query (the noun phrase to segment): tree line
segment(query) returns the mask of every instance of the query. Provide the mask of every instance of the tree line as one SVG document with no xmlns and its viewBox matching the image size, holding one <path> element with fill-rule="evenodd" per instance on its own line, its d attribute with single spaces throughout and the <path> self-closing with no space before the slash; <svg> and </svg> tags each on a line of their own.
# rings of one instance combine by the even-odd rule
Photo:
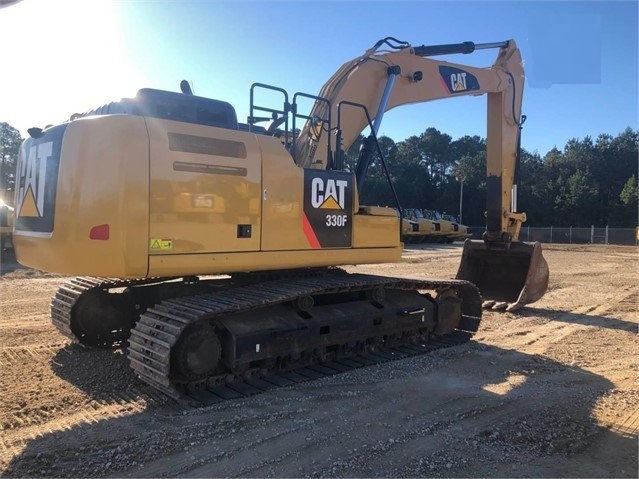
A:
<svg viewBox="0 0 639 479">
<path fill-rule="evenodd" d="M 638 219 L 638 189 L 637 185 L 639 132 L 628 127 L 616 136 L 601 134 L 594 140 L 589 136 L 569 140 L 561 151 L 555 147 L 543 156 L 536 151 L 532 153 L 522 148 L 518 174 L 518 210 L 526 212 L 529 226 L 573 226 L 608 225 L 612 227 L 636 227 Z M 458 215 L 462 183 L 463 179 L 463 224 L 478 226 L 485 224 L 486 186 L 486 140 L 478 136 L 464 136 L 454 141 L 449 135 L 431 127 L 422 133 L 398 142 L 384 136 L 377 139 L 402 207 L 415 207 L 432 209 Z M 393 197 L 378 157 L 369 170 L 361 194 L 361 204 L 393 206 Z M 346 165 L 354 165 L 362 137 L 350 147 L 346 155 Z"/>
<path fill-rule="evenodd" d="M 5 122 L 0 122 L 0 199 L 10 205 L 13 201 L 13 195 L 15 180 L 15 172 L 19 150 L 23 139 L 17 129 Z"/>
<path fill-rule="evenodd" d="M 561 151 L 555 147 L 544 155 L 522 149 L 518 178 L 518 209 L 527 213 L 529 226 L 573 226 L 608 225 L 612 227 L 636 227 L 638 218 L 638 155 L 639 133 L 629 127 L 616 136 L 601 134 L 594 140 L 590 137 L 570 139 Z M 463 183 L 463 223 L 476 227 L 484 224 L 486 188 L 486 140 L 478 136 L 465 136 L 455 140 L 449 135 L 431 127 L 422 133 L 397 142 L 383 135 L 378 141 L 401 204 L 405 208 L 427 208 L 458 215 L 462 179 Z M 12 201 L 17 157 L 22 139 L 18 130 L 7 123 L 0 121 L 0 191 L 5 201 Z M 378 157 L 369 170 L 361 194 L 361 204 L 394 206 L 393 197 Z M 345 154 L 347 167 L 353 168 L 362 139 L 361 135 Z"/>
</svg>

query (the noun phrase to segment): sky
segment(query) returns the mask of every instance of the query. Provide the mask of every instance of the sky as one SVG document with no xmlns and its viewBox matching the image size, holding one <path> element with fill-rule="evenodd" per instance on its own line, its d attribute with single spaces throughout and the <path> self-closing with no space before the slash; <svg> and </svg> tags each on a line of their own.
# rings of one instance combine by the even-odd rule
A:
<svg viewBox="0 0 639 479">
<path fill-rule="evenodd" d="M 74 113 L 86 111 L 124 97 L 133 97 L 138 89 L 148 87 L 178 91 L 181 79 L 188 79 L 196 95 L 228 101 L 236 108 L 240 121 L 245 121 L 249 110 L 249 88 L 255 82 L 274 84 L 292 92 L 318 93 L 325 82 L 345 62 L 363 53 L 381 38 L 391 36 L 415 46 L 464 42 L 486 43 L 514 39 L 523 54 L 526 79 L 522 112 L 528 117 L 522 135 L 522 147 L 543 155 L 555 146 L 561 150 L 570 138 L 596 137 L 603 132 L 615 136 L 628 127 L 638 130 L 638 1 L 495 1 L 491 2 L 435 1 L 288 1 L 24 0 L 0 8 L 0 44 L 3 48 L 0 76 L 0 122 L 7 122 L 26 136 L 27 127 L 61 123 Z M 400 141 L 432 126 L 456 139 L 465 135 L 486 136 L 486 96 L 458 98 L 399 107 L 385 114 L 379 133 Z M 456 55 L 436 58 L 472 66 L 491 66 L 498 50 L 482 50 L 470 55 Z"/>
</svg>

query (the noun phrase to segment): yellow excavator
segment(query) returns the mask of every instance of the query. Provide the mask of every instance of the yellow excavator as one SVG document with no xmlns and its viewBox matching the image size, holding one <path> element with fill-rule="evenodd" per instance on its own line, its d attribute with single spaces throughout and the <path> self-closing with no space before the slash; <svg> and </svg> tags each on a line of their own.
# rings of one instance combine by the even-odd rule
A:
<svg viewBox="0 0 639 479">
<path fill-rule="evenodd" d="M 419 242 L 421 240 L 422 236 L 419 230 L 419 224 L 406 217 L 405 212 L 401 221 L 401 241 L 405 243 Z M 397 209 L 395 211 L 398 217 L 400 217 L 400 213 Z"/>
<path fill-rule="evenodd" d="M 414 208 L 409 208 L 404 210 L 404 215 L 411 221 L 417 223 L 418 227 L 418 234 L 417 241 L 422 242 L 435 239 L 439 234 L 439 225 L 436 223 L 424 217 L 420 209 Z"/>
<path fill-rule="evenodd" d="M 524 78 L 519 50 L 514 41 L 416 46 L 387 37 L 339 69 L 317 95 L 289 94 L 279 87 L 255 83 L 251 88 L 248 124 L 240 124 L 231 104 L 194 95 L 186 81 L 178 93 L 142 88 L 134 98 L 110 103 L 55 126 L 29 129 L 18 159 L 14 243 L 18 261 L 26 266 L 75 277 L 61 286 L 51 301 L 52 321 L 61 333 L 86 347 L 126 346 L 131 367 L 141 379 L 174 398 L 209 402 L 241 392 L 248 393 L 301 378 L 426 350 L 431 345 L 458 344 L 479 328 L 483 299 L 514 310 L 543 296 L 549 273 L 538 244 L 528 245 L 517 241 L 524 214 L 516 212 L 512 201 L 521 119 L 521 103 Z M 338 265 L 397 262 L 402 258 L 400 203 L 385 207 L 360 205 L 366 173 L 376 154 L 387 172 L 376 137 L 385 111 L 404 104 L 484 93 L 488 96 L 487 229 L 483 242 L 466 242 L 457 279 L 428 280 L 348 273 Z M 480 68 L 434 60 L 438 54 L 466 54 L 491 47 L 499 52 L 492 67 Z M 354 171 L 345 167 L 344 152 L 367 126 L 371 134 L 364 140 Z M 263 106 L 258 98 L 265 93 L 282 95 L 282 106 Z M 311 101 L 311 113 L 302 114 L 298 105 Z M 388 174 L 389 190 L 395 192 Z"/>
<path fill-rule="evenodd" d="M 465 226 L 458 223 L 454 217 L 440 213 L 439 211 L 423 210 L 424 217 L 432 218 L 440 224 L 441 231 L 443 232 L 443 239 L 445 242 L 452 243 L 458 239 L 465 239 L 471 236 L 468 232 L 468 228 Z"/>
<path fill-rule="evenodd" d="M 455 216 L 448 214 L 444 213 L 440 215 L 442 219 L 447 221 L 451 224 L 453 228 L 453 232 L 450 236 L 447 241 L 452 243 L 457 240 L 466 239 L 471 237 L 472 235 L 469 231 L 468 226 L 461 224 Z"/>
</svg>

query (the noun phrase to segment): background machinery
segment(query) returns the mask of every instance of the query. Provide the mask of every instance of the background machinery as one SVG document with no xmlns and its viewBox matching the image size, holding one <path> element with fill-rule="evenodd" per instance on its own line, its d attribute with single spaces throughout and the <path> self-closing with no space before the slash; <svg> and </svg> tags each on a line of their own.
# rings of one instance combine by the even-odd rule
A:
<svg viewBox="0 0 639 479">
<path fill-rule="evenodd" d="M 315 97 L 257 83 L 252 88 L 248 124 L 238 124 L 234 108 L 226 102 L 195 96 L 183 81 L 182 94 L 143 88 L 135 98 L 111 103 L 56 126 L 30 129 L 18 159 L 14 243 L 18 261 L 27 266 L 68 275 L 90 275 L 67 280 L 51 301 L 52 320 L 61 333 L 88 347 L 107 347 L 128 342 L 128 358 L 138 377 L 174 398 L 201 393 L 229 382 L 252 381 L 295 368 L 314 368 L 358 354 L 382 354 L 391 347 L 416 347 L 434 338 L 465 341 L 479 325 L 482 299 L 474 281 L 485 297 L 516 308 L 543 295 L 549 274 L 538 245 L 524 245 L 516 240 L 524 214 L 511 207 L 524 78 L 519 51 L 513 40 L 490 44 L 460 44 L 414 47 L 387 37 L 357 58 L 343 65 Z M 369 165 L 380 151 L 376 137 L 384 112 L 397 105 L 465 95 L 488 95 L 488 196 L 486 241 L 465 244 L 458 280 L 420 280 L 347 273 L 335 265 L 400 261 L 401 254 L 401 223 L 394 209 L 359 204 Z M 479 68 L 432 60 L 434 55 L 472 52 L 479 49 L 498 48 L 498 57 L 491 68 Z M 343 153 L 367 125 L 372 133 L 365 139 L 354 171 L 345 170 Z M 259 106 L 254 97 L 263 89 L 282 94 L 282 107 Z M 297 107 L 299 99 L 313 100 L 311 114 L 302 115 Z M 266 129 L 257 125 L 266 119 L 272 121 Z M 305 122 L 298 135 L 297 120 Z"/>
<path fill-rule="evenodd" d="M 420 209 L 414 208 L 409 208 L 404 210 L 404 215 L 412 221 L 418 224 L 418 236 L 415 240 L 419 242 L 430 241 L 435 241 L 441 233 L 440 232 L 439 224 L 436 222 L 424 217 Z"/>
<path fill-rule="evenodd" d="M 13 221 L 14 209 L 10 206 L 1 201 L 0 202 L 0 254 L 7 248 L 11 245 L 11 239 L 13 227 Z"/>
<path fill-rule="evenodd" d="M 419 225 L 417 222 L 407 218 L 404 210 L 403 215 L 401 222 L 401 241 L 404 243 L 412 243 L 421 241 L 422 235 L 420 232 Z M 400 215 L 399 211 L 395 209 L 398 218 Z"/>
<path fill-rule="evenodd" d="M 467 239 L 471 236 L 468 232 L 468 228 L 464 225 L 460 225 L 452 215 L 447 215 L 443 214 L 438 211 L 423 210 L 424 216 L 433 218 L 441 224 L 441 229 L 444 233 L 445 242 L 451 243 L 457 240 Z"/>
<path fill-rule="evenodd" d="M 442 219 L 447 221 L 451 223 L 453 227 L 453 233 L 450 237 L 451 241 L 448 242 L 453 242 L 457 240 L 464 240 L 469 238 L 473 235 L 469 231 L 468 226 L 461 224 L 455 216 L 443 213 L 441 215 Z"/>
<path fill-rule="evenodd" d="M 448 242 L 452 237 L 455 233 L 454 225 L 449 221 L 443 218 L 441 214 L 437 211 L 424 209 L 422 212 L 425 217 L 439 224 L 439 239 L 444 242 Z"/>
<path fill-rule="evenodd" d="M 452 243 L 458 240 L 465 240 L 471 236 L 468 231 L 468 227 L 458 223 L 454 217 L 450 215 L 444 215 L 436 211 L 426 209 L 412 208 L 403 209 L 404 217 L 417 224 L 417 232 L 416 236 L 410 236 L 406 235 L 407 242 L 441 242 Z"/>
</svg>

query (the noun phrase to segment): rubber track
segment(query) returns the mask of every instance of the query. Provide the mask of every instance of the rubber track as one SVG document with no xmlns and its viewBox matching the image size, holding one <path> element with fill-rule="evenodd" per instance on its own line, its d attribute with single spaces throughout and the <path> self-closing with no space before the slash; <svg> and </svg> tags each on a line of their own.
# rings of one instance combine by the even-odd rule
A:
<svg viewBox="0 0 639 479">
<path fill-rule="evenodd" d="M 166 280 L 165 278 L 150 278 L 135 280 L 128 280 L 108 278 L 92 277 L 77 277 L 69 280 L 59 287 L 50 303 L 52 324 L 56 327 L 58 331 L 73 342 L 78 344 L 82 344 L 80 340 L 76 337 L 71 328 L 71 316 L 72 308 L 83 294 L 93 290 L 105 290 L 116 288 L 142 285 L 156 283 Z"/>
<path fill-rule="evenodd" d="M 189 325 L 202 321 L 209 321 L 227 314 L 249 311 L 293 300 L 301 296 L 317 294 L 333 294 L 345 292 L 369 290 L 379 287 L 407 290 L 436 290 L 455 289 L 462 298 L 462 322 L 460 329 L 472 332 L 477 330 L 481 316 L 481 297 L 476 287 L 471 283 L 459 280 L 417 280 L 356 274 L 301 278 L 290 278 L 232 288 L 223 291 L 176 299 L 166 300 L 146 310 L 141 316 L 129 338 L 129 359 L 131 366 L 142 380 L 177 400 L 190 402 L 181 390 L 191 391 L 190 398 L 202 403 L 204 390 L 210 383 L 215 395 L 223 399 L 230 399 L 259 392 L 270 384 L 298 382 L 286 376 L 293 374 L 304 379 L 303 373 L 285 373 L 265 378 L 243 380 L 236 378 L 227 381 L 231 385 L 215 386 L 215 381 L 200 380 L 179 384 L 180 390 L 172 382 L 170 376 L 170 365 L 171 349 L 176 343 L 180 335 Z M 309 375 L 324 374 L 348 366 L 355 367 L 376 362 L 361 357 L 343 358 L 336 367 L 324 366 L 317 371 L 319 365 L 302 368 Z M 439 343 L 432 343 L 441 347 L 468 341 L 472 335 L 457 331 L 450 336 L 438 339 Z M 404 346 L 396 349 L 410 351 L 414 354 L 431 350 L 428 346 L 424 349 L 412 346 Z M 376 354 L 387 361 L 394 358 L 384 352 Z M 244 390 L 247 394 L 241 393 L 237 389 Z"/>
</svg>

